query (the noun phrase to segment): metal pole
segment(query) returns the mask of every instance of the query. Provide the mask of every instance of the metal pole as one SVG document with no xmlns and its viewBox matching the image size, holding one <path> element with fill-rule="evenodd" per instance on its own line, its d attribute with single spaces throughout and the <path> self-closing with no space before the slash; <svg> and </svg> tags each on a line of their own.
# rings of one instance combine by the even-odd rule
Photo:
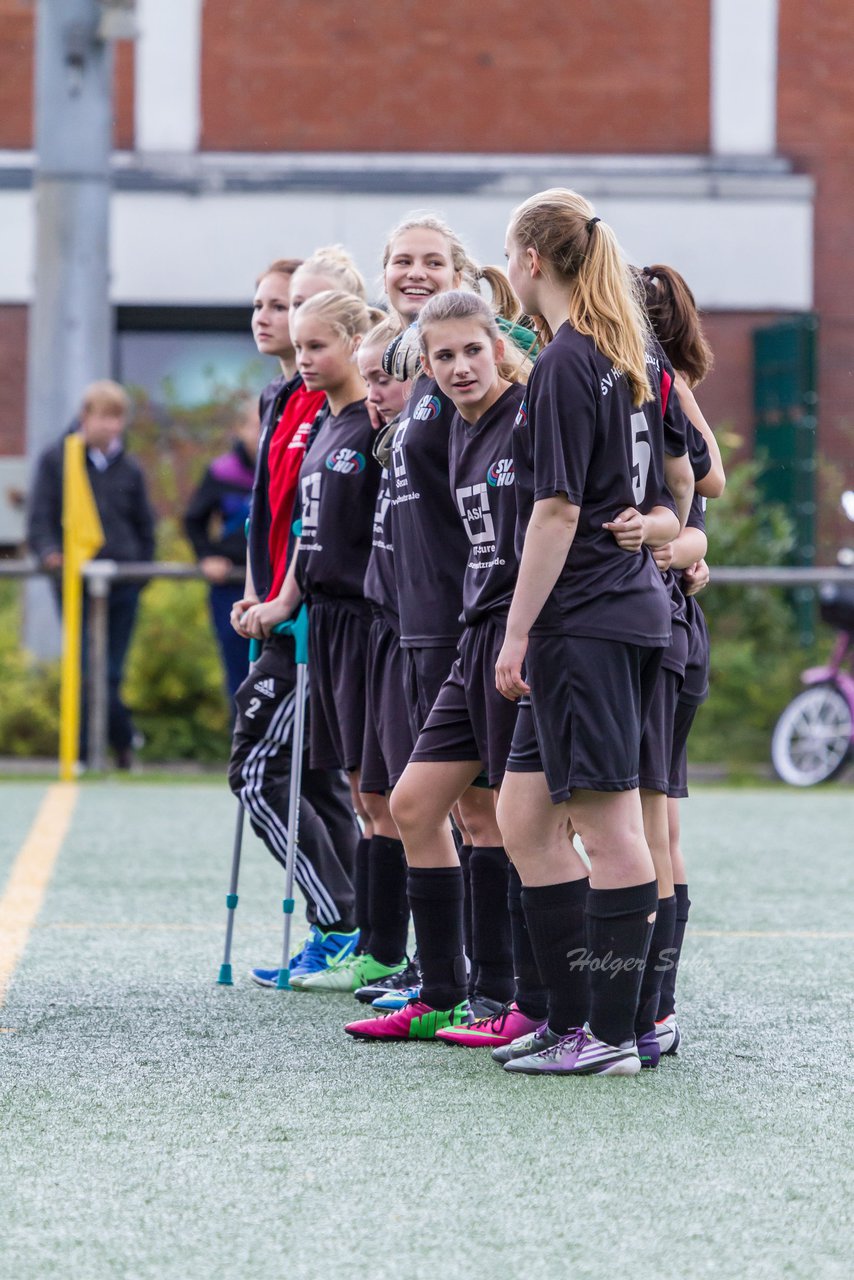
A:
<svg viewBox="0 0 854 1280">
<path fill-rule="evenodd" d="M 109 297 L 109 206 L 112 121 L 112 46 L 100 33 L 105 10 L 99 0 L 37 0 L 35 107 L 36 161 L 34 179 L 35 233 L 35 290 L 29 318 L 27 422 L 27 452 L 31 473 L 37 456 L 65 430 L 75 415 L 83 388 L 89 381 L 109 376 L 111 369 L 111 315 Z M 43 657 L 57 652 L 58 632 L 48 592 L 28 592 L 25 610 L 26 647 Z"/>
<path fill-rule="evenodd" d="M 98 773 L 106 769 L 108 696 L 108 663 L 109 659 L 108 620 L 110 585 L 110 575 L 86 573 L 89 611 L 88 618 L 88 669 L 87 673 L 88 713 L 87 727 L 88 733 L 89 764 L 92 771 Z"/>
</svg>

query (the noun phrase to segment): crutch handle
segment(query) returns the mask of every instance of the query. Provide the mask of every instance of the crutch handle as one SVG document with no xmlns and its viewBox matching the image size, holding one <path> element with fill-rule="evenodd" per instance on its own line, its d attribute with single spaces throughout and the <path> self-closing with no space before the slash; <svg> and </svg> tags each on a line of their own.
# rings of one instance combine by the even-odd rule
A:
<svg viewBox="0 0 854 1280">
<path fill-rule="evenodd" d="M 295 643 L 295 660 L 297 665 L 307 665 L 308 659 L 309 616 L 307 606 L 302 604 L 295 618 L 277 624 L 273 629 L 274 634 L 293 636 Z"/>
<path fill-rule="evenodd" d="M 273 629 L 273 634 L 280 635 L 290 635 L 294 637 L 296 653 L 296 664 L 301 665 L 306 665 L 308 661 L 308 633 L 309 629 L 308 610 L 306 606 L 302 605 L 296 617 L 292 619 L 278 623 Z M 250 641 L 249 658 L 250 663 L 256 662 L 260 656 L 263 642 L 253 637 Z"/>
</svg>

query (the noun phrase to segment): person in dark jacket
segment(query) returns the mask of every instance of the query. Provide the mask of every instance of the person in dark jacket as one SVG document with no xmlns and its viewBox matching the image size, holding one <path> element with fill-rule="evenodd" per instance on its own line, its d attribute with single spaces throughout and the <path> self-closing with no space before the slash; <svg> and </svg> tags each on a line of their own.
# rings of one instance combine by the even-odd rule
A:
<svg viewBox="0 0 854 1280">
<path fill-rule="evenodd" d="M 256 398 L 248 398 L 241 403 L 234 444 L 228 452 L 214 459 L 191 498 L 184 519 L 184 529 L 196 555 L 200 569 L 210 585 L 209 598 L 211 615 L 223 662 L 230 704 L 248 669 L 249 642 L 235 631 L 230 622 L 232 607 L 243 595 L 243 582 L 228 581 L 235 567 L 243 571 L 246 563 L 245 523 L 248 518 L 260 429 L 258 406 Z"/>
<path fill-rule="evenodd" d="M 127 562 L 149 562 L 154 556 L 154 520 L 141 467 L 125 451 L 123 438 L 130 407 L 129 396 L 119 384 L 106 380 L 91 383 L 84 391 L 78 421 L 70 428 L 80 432 L 86 446 L 87 472 L 104 533 L 104 543 L 96 558 Z M 130 712 L 120 695 L 124 666 L 136 619 L 141 585 L 132 581 L 113 583 L 108 599 L 108 738 L 118 768 L 131 768 L 136 735 Z M 41 454 L 29 496 L 27 542 L 45 569 L 59 572 L 63 561 L 62 507 L 64 437 Z M 82 657 L 84 673 L 80 757 L 85 764 L 88 752 L 85 698 L 87 658 L 86 602 L 85 597 Z M 60 578 L 56 578 L 56 595 L 61 607 Z"/>
</svg>

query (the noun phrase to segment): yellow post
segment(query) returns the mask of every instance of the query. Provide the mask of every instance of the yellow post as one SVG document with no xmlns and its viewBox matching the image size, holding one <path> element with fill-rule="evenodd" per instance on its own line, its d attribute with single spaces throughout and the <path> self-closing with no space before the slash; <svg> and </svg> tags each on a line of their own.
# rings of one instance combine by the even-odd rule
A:
<svg viewBox="0 0 854 1280">
<path fill-rule="evenodd" d="M 62 524 L 63 528 L 62 603 L 62 660 L 61 671 L 59 776 L 62 781 L 72 781 L 79 753 L 83 566 L 104 544 L 103 530 L 86 470 L 85 445 L 81 435 L 76 432 L 66 436 L 64 447 Z"/>
</svg>

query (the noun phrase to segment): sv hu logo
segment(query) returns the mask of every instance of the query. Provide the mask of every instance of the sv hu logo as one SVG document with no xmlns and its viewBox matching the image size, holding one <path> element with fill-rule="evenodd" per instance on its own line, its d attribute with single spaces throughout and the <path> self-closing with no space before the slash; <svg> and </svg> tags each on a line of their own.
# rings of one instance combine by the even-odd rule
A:
<svg viewBox="0 0 854 1280">
<path fill-rule="evenodd" d="M 491 466 L 487 474 L 487 483 L 493 487 L 504 487 L 513 485 L 515 480 L 513 458 L 506 458 L 497 461 Z"/>
<path fill-rule="evenodd" d="M 416 420 L 427 421 L 433 420 L 438 417 L 441 412 L 441 401 L 437 395 L 422 397 L 416 405 L 412 415 Z"/>
<path fill-rule="evenodd" d="M 354 475 L 361 473 L 365 468 L 365 457 L 361 452 L 345 447 L 341 447 L 327 456 L 325 464 L 326 468 L 339 474 Z"/>
</svg>

